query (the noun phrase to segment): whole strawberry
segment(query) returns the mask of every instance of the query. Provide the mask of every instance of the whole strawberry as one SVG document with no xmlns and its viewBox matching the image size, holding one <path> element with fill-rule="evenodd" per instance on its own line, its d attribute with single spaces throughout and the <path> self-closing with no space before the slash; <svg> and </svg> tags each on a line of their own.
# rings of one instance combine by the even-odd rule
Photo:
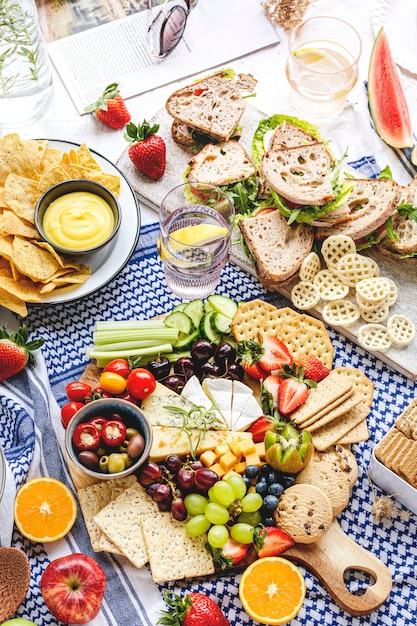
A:
<svg viewBox="0 0 417 626">
<path fill-rule="evenodd" d="M 117 83 L 113 83 L 106 87 L 103 93 L 97 101 L 84 108 L 85 112 L 95 114 L 95 117 L 100 121 L 111 128 L 116 129 L 122 128 L 130 122 L 131 116 L 121 95 L 120 95 Z"/>
<path fill-rule="evenodd" d="M 166 146 L 162 137 L 156 134 L 159 129 L 159 125 L 155 123 L 152 127 L 145 119 L 142 124 L 137 126 L 133 123 L 129 123 L 126 128 L 125 139 L 131 143 L 127 153 L 135 166 L 144 174 L 153 180 L 157 180 L 163 176 L 166 166 Z"/>
<path fill-rule="evenodd" d="M 28 342 L 28 329 L 24 324 L 20 330 L 10 335 L 4 326 L 0 328 L 0 382 L 5 380 L 18 373 L 28 364 L 34 364 L 34 358 L 32 351 L 37 349 L 43 345 L 44 340 L 40 339 Z"/>
<path fill-rule="evenodd" d="M 219 606 L 210 598 L 204 594 L 196 592 L 192 592 L 186 595 L 182 598 L 177 594 L 164 590 L 164 599 L 169 609 L 161 612 L 161 617 L 157 623 L 166 626 L 230 626 L 230 622 L 224 615 Z"/>
</svg>

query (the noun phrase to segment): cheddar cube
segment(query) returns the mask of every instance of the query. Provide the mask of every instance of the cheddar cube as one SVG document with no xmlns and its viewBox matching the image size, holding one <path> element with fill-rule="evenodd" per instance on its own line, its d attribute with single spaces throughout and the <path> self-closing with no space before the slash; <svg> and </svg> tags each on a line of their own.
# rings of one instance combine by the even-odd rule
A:
<svg viewBox="0 0 417 626">
<path fill-rule="evenodd" d="M 217 460 L 218 459 L 218 455 L 213 451 L 215 450 L 207 450 L 201 454 L 199 458 L 204 467 L 208 468 L 212 466 Z"/>
<path fill-rule="evenodd" d="M 239 462 L 242 456 L 242 453 L 239 442 L 237 439 L 232 439 L 229 443 L 229 447 L 232 452 L 236 457 L 238 461 Z"/>
<path fill-rule="evenodd" d="M 214 450 L 219 458 L 221 456 L 229 451 L 229 446 L 226 442 L 225 444 L 220 444 L 216 446 Z"/>
<path fill-rule="evenodd" d="M 219 461 L 220 465 L 224 468 L 225 472 L 227 472 L 236 464 L 237 460 L 236 456 L 233 453 L 229 448 L 228 451 L 221 456 L 220 455 Z"/>
<path fill-rule="evenodd" d="M 234 472 L 239 474 L 242 475 L 247 465 L 246 461 L 243 461 L 236 463 L 234 467 Z"/>
<path fill-rule="evenodd" d="M 264 441 L 256 443 L 255 442 L 256 451 L 259 456 L 261 460 L 265 460 L 265 445 Z"/>
<path fill-rule="evenodd" d="M 227 480 L 230 476 L 235 475 L 235 476 L 240 475 L 235 471 L 234 467 L 226 473 L 223 477 L 223 480 Z"/>
<path fill-rule="evenodd" d="M 262 462 L 258 454 L 256 451 L 246 455 L 245 458 L 247 465 L 254 465 L 258 467 L 262 466 Z"/>
<path fill-rule="evenodd" d="M 243 456 L 245 457 L 249 454 L 256 453 L 256 449 L 255 444 L 252 439 L 246 439 L 239 442 L 239 446 Z"/>
<path fill-rule="evenodd" d="M 219 464 L 221 463 L 216 463 L 209 468 L 216 473 L 220 477 L 218 478 L 223 478 L 226 472 L 224 468 Z"/>
</svg>

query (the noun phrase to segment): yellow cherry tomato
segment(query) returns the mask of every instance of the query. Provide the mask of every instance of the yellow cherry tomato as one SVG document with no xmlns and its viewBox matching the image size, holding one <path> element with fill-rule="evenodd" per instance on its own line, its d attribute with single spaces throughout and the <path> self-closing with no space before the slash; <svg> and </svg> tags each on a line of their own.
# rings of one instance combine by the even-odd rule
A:
<svg viewBox="0 0 417 626">
<path fill-rule="evenodd" d="M 127 385 L 127 381 L 124 377 L 117 373 L 108 371 L 103 371 L 100 377 L 99 381 L 99 385 L 102 390 L 113 395 L 118 395 L 122 393 L 126 390 Z"/>
</svg>

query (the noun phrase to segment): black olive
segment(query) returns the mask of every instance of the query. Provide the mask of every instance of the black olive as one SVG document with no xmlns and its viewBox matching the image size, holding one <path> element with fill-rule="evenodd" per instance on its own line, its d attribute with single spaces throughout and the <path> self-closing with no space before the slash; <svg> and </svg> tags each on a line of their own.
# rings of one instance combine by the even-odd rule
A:
<svg viewBox="0 0 417 626">
<path fill-rule="evenodd" d="M 184 376 L 179 374 L 173 374 L 168 376 L 161 381 L 165 386 L 179 394 L 180 394 L 185 385 L 186 381 Z"/>
<path fill-rule="evenodd" d="M 216 363 L 220 363 L 225 361 L 231 363 L 235 361 L 236 357 L 236 351 L 234 347 L 229 343 L 225 341 L 221 341 L 217 346 L 214 353 L 214 359 Z"/>
<path fill-rule="evenodd" d="M 174 373 L 183 375 L 187 380 L 192 377 L 195 373 L 195 366 L 193 361 L 191 357 L 181 357 L 174 363 Z"/>
<path fill-rule="evenodd" d="M 215 345 L 211 343 L 206 339 L 200 338 L 192 344 L 191 349 L 191 353 L 193 361 L 197 363 L 201 363 L 209 360 L 213 356 L 215 349 Z"/>
<path fill-rule="evenodd" d="M 147 365 L 147 369 L 152 373 L 156 380 L 160 380 L 166 377 L 170 374 L 171 364 L 167 357 L 161 355 L 157 357 L 148 361 Z"/>
</svg>

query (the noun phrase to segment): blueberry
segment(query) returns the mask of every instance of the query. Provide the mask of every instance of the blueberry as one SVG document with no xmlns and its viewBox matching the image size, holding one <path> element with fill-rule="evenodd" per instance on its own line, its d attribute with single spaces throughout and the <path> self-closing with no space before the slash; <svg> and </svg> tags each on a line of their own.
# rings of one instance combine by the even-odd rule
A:
<svg viewBox="0 0 417 626">
<path fill-rule="evenodd" d="M 264 497 L 262 508 L 262 512 L 265 513 L 270 513 L 272 512 L 277 508 L 278 504 L 278 498 L 276 495 L 268 494 Z"/>
<path fill-rule="evenodd" d="M 257 478 L 259 474 L 259 468 L 255 465 L 247 465 L 245 469 L 245 474 L 247 478 L 252 479 Z"/>
<path fill-rule="evenodd" d="M 266 480 L 262 479 L 261 479 L 259 480 L 258 480 L 255 486 L 255 488 L 256 492 L 260 494 L 263 498 L 267 493 L 268 486 Z"/>
<path fill-rule="evenodd" d="M 263 522 L 265 526 L 274 527 L 276 526 L 276 522 L 274 518 L 272 517 L 267 517 L 265 518 L 264 518 Z"/>
<path fill-rule="evenodd" d="M 280 479 L 280 483 L 283 485 L 284 489 L 286 489 L 294 485 L 295 483 L 295 476 L 290 474 L 283 474 Z"/>
<path fill-rule="evenodd" d="M 267 463 L 266 463 L 262 465 L 260 469 L 260 472 L 262 476 L 267 476 L 273 469 L 271 465 Z"/>
<path fill-rule="evenodd" d="M 245 475 L 242 476 L 242 477 L 245 483 L 246 487 L 246 489 L 250 489 L 249 488 L 252 484 L 250 478 L 249 478 Z"/>
<path fill-rule="evenodd" d="M 278 482 L 272 482 L 268 487 L 268 494 L 270 494 L 276 496 L 280 496 L 284 490 L 284 488 L 282 484 Z"/>
</svg>

